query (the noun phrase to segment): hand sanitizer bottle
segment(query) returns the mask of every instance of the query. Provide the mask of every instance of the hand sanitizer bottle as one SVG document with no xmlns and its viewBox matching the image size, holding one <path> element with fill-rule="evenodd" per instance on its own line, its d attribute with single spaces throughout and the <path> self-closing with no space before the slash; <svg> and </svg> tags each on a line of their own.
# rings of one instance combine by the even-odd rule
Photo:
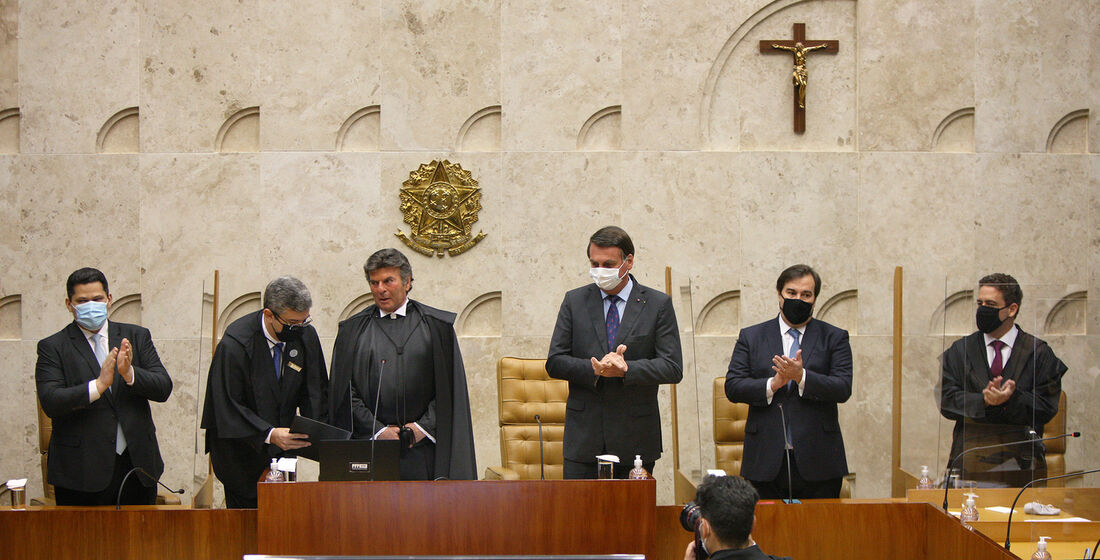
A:
<svg viewBox="0 0 1100 560">
<path fill-rule="evenodd" d="M 962 509 L 960 519 L 963 522 L 975 522 L 979 521 L 979 515 L 975 499 L 978 495 L 971 493 L 963 494 L 968 497 L 964 503 Z"/>
<path fill-rule="evenodd" d="M 1031 556 L 1031 560 L 1052 560 L 1052 556 L 1047 550 L 1047 541 L 1051 537 L 1041 536 L 1037 544 L 1037 551 Z"/>
<path fill-rule="evenodd" d="M 628 478 L 632 480 L 644 480 L 649 478 L 649 473 L 644 469 L 642 460 L 640 455 L 636 455 L 633 468 L 629 473 Z"/>
<path fill-rule="evenodd" d="M 266 482 L 284 482 L 284 477 L 282 471 L 279 470 L 278 465 L 277 459 L 272 458 L 268 473 L 265 479 Z"/>
<path fill-rule="evenodd" d="M 919 479 L 917 483 L 917 489 L 922 490 L 929 489 L 933 489 L 934 487 L 930 478 L 929 473 L 928 466 L 922 464 L 921 470 L 921 474 Z"/>
</svg>

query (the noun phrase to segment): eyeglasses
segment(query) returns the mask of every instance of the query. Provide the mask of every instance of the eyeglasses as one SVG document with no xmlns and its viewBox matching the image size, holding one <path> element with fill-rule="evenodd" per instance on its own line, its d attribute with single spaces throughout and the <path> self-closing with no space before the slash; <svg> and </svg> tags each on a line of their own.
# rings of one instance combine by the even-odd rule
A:
<svg viewBox="0 0 1100 560">
<path fill-rule="evenodd" d="M 283 325 L 289 327 L 304 327 L 310 325 L 313 321 L 311 316 L 307 316 L 305 320 L 294 322 L 289 321 L 285 320 L 276 312 L 272 309 L 271 311 L 274 317 Z"/>
</svg>

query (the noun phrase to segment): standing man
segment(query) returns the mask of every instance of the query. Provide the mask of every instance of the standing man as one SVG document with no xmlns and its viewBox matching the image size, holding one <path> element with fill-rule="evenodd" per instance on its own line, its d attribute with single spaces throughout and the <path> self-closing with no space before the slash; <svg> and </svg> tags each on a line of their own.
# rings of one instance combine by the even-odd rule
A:
<svg viewBox="0 0 1100 560">
<path fill-rule="evenodd" d="M 340 324 L 333 351 L 331 416 L 333 424 L 353 431 L 354 437 L 364 439 L 401 440 L 400 473 L 401 480 L 477 479 L 469 401 L 464 367 L 454 327 L 455 314 L 430 307 L 408 298 L 413 279 L 410 261 L 399 250 L 390 248 L 376 251 L 363 266 L 374 300 L 373 304 Z"/>
<path fill-rule="evenodd" d="M 634 246 L 628 234 L 619 227 L 607 226 L 592 234 L 587 251 L 593 283 L 567 292 L 561 305 L 549 350 L 546 368 L 551 377 L 568 381 L 569 385 L 563 446 L 565 479 L 597 478 L 596 456 L 604 453 L 618 456 L 620 460 L 614 471 L 616 478 L 625 478 L 632 467 L 634 456 L 641 455 L 644 467 L 651 473 L 663 450 L 657 394 L 660 383 L 678 383 L 682 378 L 681 347 L 673 305 L 668 295 L 637 283 L 629 273 L 633 266 Z"/>
<path fill-rule="evenodd" d="M 780 314 L 777 318 L 743 329 L 737 340 L 726 377 L 725 392 L 729 401 L 749 403 L 741 475 L 755 486 L 763 498 L 838 498 L 844 475 L 848 472 L 843 441 L 838 420 L 837 404 L 848 401 L 852 388 L 852 354 L 847 331 L 811 317 L 821 285 L 820 276 L 808 265 L 794 265 L 783 271 L 776 282 Z"/>
<path fill-rule="evenodd" d="M 148 401 L 165 402 L 172 391 L 172 382 L 160 360 L 148 330 L 138 325 L 109 322 L 106 316 L 113 300 L 104 274 L 95 268 L 81 268 L 68 276 L 66 306 L 75 320 L 62 330 L 38 343 L 35 378 L 40 404 L 52 421 L 48 461 L 48 482 L 54 486 L 57 505 L 115 505 L 124 476 L 134 468 L 141 468 L 146 476 L 132 475 L 122 489 L 120 503 L 128 505 L 147 505 L 155 502 L 156 484 L 164 468 Z"/>
<path fill-rule="evenodd" d="M 1068 368 L 1053 352 L 1047 343 L 1021 330 L 1015 323 L 1022 301 L 1022 289 L 1011 275 L 994 273 L 980 279 L 976 315 L 977 331 L 957 341 L 941 356 L 942 372 L 941 415 L 955 421 L 949 466 L 965 468 L 968 477 L 1018 486 L 1046 476 L 1045 448 L 1043 444 L 1009 446 L 966 455 L 961 466 L 954 462 L 963 449 L 1030 439 L 1043 437 L 1044 426 L 1057 414 L 1061 388 L 1061 380 Z"/>
<path fill-rule="evenodd" d="M 309 446 L 308 435 L 291 433 L 289 427 L 298 410 L 304 416 L 324 421 L 327 396 L 327 378 L 324 359 L 316 330 L 311 324 L 310 311 L 312 304 L 310 292 L 300 280 L 284 275 L 270 282 L 263 293 L 263 310 L 243 316 L 229 325 L 215 351 L 209 372 L 201 427 L 205 429 L 206 444 L 215 474 L 224 485 L 227 508 L 257 508 L 257 482 L 272 458 L 293 454 L 294 450 Z"/>
</svg>

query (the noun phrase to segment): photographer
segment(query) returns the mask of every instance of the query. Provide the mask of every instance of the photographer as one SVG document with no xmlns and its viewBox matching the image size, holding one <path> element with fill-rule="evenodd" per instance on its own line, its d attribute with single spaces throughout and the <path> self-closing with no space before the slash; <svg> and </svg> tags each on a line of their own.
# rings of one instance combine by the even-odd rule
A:
<svg viewBox="0 0 1100 560">
<path fill-rule="evenodd" d="M 688 504 L 682 517 L 682 524 L 694 526 L 696 539 L 689 544 L 685 552 L 684 560 L 745 560 L 764 560 L 780 558 L 763 553 L 750 536 L 755 521 L 754 508 L 759 496 L 754 487 L 740 476 L 711 476 L 706 477 L 698 487 L 694 505 Z M 696 555 L 696 542 L 702 545 L 702 554 Z"/>
</svg>

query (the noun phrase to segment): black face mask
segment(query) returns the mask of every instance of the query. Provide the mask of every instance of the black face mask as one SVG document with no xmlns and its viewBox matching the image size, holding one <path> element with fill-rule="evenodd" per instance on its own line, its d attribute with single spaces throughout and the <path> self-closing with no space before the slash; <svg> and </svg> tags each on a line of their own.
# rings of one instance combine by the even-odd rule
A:
<svg viewBox="0 0 1100 560">
<path fill-rule="evenodd" d="M 978 306 L 976 313 L 976 324 L 979 331 L 987 334 L 991 333 L 1001 327 L 1005 320 L 999 317 L 999 313 L 1004 307 L 998 308 L 983 306 Z"/>
<path fill-rule="evenodd" d="M 280 341 L 286 343 L 301 341 L 303 335 L 304 327 L 297 325 L 289 325 L 283 324 L 280 332 L 276 333 L 276 338 Z"/>
<path fill-rule="evenodd" d="M 813 304 L 796 298 L 784 298 L 782 309 L 783 315 L 791 325 L 799 325 L 808 321 L 812 315 Z"/>
</svg>

